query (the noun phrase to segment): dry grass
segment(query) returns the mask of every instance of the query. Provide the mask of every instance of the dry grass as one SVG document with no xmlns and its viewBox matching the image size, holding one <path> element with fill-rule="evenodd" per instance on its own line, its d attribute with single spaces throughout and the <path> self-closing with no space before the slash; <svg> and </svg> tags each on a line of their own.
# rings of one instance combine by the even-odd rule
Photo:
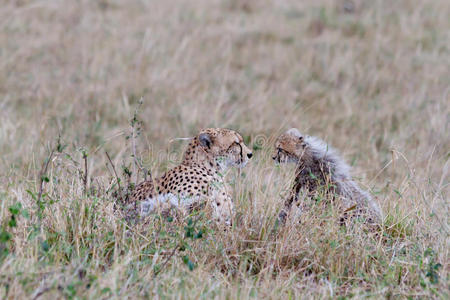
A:
<svg viewBox="0 0 450 300">
<path fill-rule="evenodd" d="M 404 1 L 270 1 L 220 0 L 168 1 L 43 1 L 5 1 L 0 8 L 0 92 L 0 298 L 107 298 L 111 297 L 228 298 L 391 297 L 427 297 L 449 299 L 449 239 L 448 172 L 449 166 L 450 6 L 446 0 Z M 256 150 L 252 163 L 241 172 L 230 173 L 237 209 L 236 221 L 231 230 L 222 231 L 200 214 L 192 225 L 156 219 L 145 228 L 129 228 L 114 212 L 115 177 L 104 153 L 109 152 L 125 187 L 122 165 L 133 172 L 129 122 L 142 96 L 144 103 L 140 109 L 141 130 L 136 140 L 138 156 L 155 175 L 174 165 L 186 142 L 168 142 L 173 138 L 191 136 L 202 128 L 213 126 L 237 129 Z M 280 131 L 292 126 L 321 137 L 340 150 L 354 167 L 354 176 L 375 195 L 387 217 L 379 235 L 368 233 L 358 224 L 344 230 L 333 221 L 336 212 L 320 205 L 299 224 L 278 228 L 275 220 L 282 198 L 288 189 L 293 169 L 276 167 L 270 159 L 271 143 Z M 43 194 L 39 201 L 40 171 L 59 135 L 64 149 L 56 149 L 43 182 Z M 85 192 L 83 153 L 87 153 L 88 188 Z M 135 169 L 129 182 L 136 181 Z"/>
</svg>

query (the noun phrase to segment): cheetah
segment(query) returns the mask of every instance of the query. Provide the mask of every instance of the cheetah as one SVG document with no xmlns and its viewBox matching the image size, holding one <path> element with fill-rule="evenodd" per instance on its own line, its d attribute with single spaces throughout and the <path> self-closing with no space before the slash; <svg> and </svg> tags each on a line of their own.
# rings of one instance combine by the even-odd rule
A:
<svg viewBox="0 0 450 300">
<path fill-rule="evenodd" d="M 295 163 L 297 166 L 295 173 L 295 181 L 289 197 L 285 200 L 284 207 L 279 215 L 279 221 L 284 222 L 293 204 L 298 207 L 297 214 L 301 214 L 303 209 L 299 199 L 299 194 L 302 190 L 311 196 L 321 188 L 325 188 L 326 191 L 338 196 L 344 209 L 344 217 L 340 219 L 342 223 L 348 211 L 356 210 L 358 212 L 364 214 L 367 218 L 368 223 L 379 223 L 382 218 L 382 213 L 380 208 L 376 202 L 371 198 L 370 194 L 360 188 L 350 175 L 350 166 L 341 159 L 336 150 L 329 146 L 323 141 L 316 137 L 302 135 L 297 128 L 292 128 L 279 136 L 275 142 L 275 152 L 272 158 L 279 163 Z"/>
<path fill-rule="evenodd" d="M 252 156 L 252 152 L 245 144 L 241 135 L 233 130 L 221 128 L 209 128 L 202 131 L 192 139 L 184 153 L 181 164 L 168 171 L 158 178 L 140 183 L 133 192 L 129 201 L 133 205 L 140 208 L 140 216 L 144 217 L 157 209 L 165 210 L 171 207 L 176 207 L 185 213 L 193 208 L 201 206 L 206 203 L 212 207 L 213 217 L 216 221 L 230 225 L 233 208 L 233 202 L 224 180 L 227 171 L 232 167 L 236 166 L 240 168 L 244 167 Z"/>
</svg>

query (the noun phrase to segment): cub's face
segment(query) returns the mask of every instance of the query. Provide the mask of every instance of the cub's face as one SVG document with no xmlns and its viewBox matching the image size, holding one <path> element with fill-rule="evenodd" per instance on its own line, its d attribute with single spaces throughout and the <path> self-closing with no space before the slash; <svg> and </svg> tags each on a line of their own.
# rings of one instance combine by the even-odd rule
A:
<svg viewBox="0 0 450 300">
<path fill-rule="evenodd" d="M 304 153 L 305 145 L 303 136 L 296 128 L 292 128 L 287 131 L 279 136 L 275 142 L 275 149 L 274 153 L 272 157 L 276 162 L 281 163 L 298 163 L 300 159 Z"/>
<path fill-rule="evenodd" d="M 206 153 L 224 168 L 234 167 L 232 166 L 244 167 L 252 156 L 252 152 L 244 143 L 242 136 L 235 131 L 229 129 L 217 128 L 210 128 L 202 131 L 197 137 L 200 145 Z"/>
</svg>

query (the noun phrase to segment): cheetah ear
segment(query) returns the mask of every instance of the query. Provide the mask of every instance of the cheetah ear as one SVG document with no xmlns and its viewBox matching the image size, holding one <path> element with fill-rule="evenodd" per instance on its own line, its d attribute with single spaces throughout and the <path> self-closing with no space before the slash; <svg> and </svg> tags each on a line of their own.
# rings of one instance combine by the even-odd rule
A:
<svg viewBox="0 0 450 300">
<path fill-rule="evenodd" d="M 210 148 L 210 147 L 212 143 L 210 135 L 206 133 L 201 133 L 198 138 L 201 146 L 202 145 L 204 147 Z"/>
</svg>

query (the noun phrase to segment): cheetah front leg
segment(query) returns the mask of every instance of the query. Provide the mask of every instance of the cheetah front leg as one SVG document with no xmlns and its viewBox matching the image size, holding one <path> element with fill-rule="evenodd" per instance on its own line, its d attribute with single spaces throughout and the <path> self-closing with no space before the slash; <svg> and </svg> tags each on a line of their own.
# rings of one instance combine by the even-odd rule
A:
<svg viewBox="0 0 450 300">
<path fill-rule="evenodd" d="M 300 193 L 301 194 L 308 190 L 300 184 L 296 184 L 291 191 L 289 196 L 284 202 L 284 206 L 278 215 L 278 219 L 281 224 L 285 224 L 286 221 L 289 215 L 293 214 L 294 218 L 299 218 L 305 210 L 304 197 L 300 197 Z"/>
<path fill-rule="evenodd" d="M 300 216 L 302 212 L 302 206 L 299 200 L 298 199 L 298 194 L 294 194 L 292 192 L 290 196 L 285 200 L 283 209 L 280 212 L 278 216 L 279 221 L 282 225 L 283 224 L 287 221 L 286 220 L 291 213 L 292 210 L 295 210 L 294 215 L 296 216 Z"/>
<path fill-rule="evenodd" d="M 234 208 L 234 204 L 233 203 L 232 198 L 227 192 L 225 188 L 219 188 L 213 190 L 211 194 L 211 203 L 213 210 L 213 215 L 215 219 L 224 224 L 228 226 L 232 226 L 232 216 Z"/>
</svg>

